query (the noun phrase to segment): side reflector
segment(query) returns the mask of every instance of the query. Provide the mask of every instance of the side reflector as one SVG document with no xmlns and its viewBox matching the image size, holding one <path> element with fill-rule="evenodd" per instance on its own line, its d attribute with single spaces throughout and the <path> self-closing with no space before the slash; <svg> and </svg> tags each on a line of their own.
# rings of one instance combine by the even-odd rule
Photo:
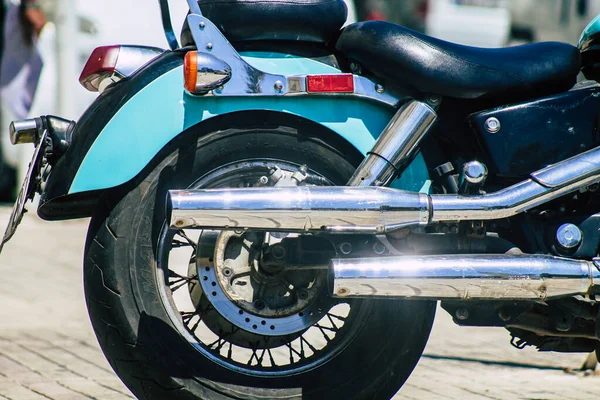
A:
<svg viewBox="0 0 600 400">
<path fill-rule="evenodd" d="M 115 71 L 121 47 L 117 45 L 115 46 L 104 46 L 94 49 L 87 62 L 79 78 L 80 84 L 89 91 L 98 91 L 101 81 L 105 78 L 112 76 Z"/>
<path fill-rule="evenodd" d="M 354 79 L 352 74 L 334 74 L 332 75 L 311 75 L 307 76 L 307 89 L 309 93 L 354 93 Z"/>
</svg>

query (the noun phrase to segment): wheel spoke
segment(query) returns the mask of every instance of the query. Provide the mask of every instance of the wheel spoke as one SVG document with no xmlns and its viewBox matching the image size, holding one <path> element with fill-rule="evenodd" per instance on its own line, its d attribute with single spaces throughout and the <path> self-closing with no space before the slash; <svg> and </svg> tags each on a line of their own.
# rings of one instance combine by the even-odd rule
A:
<svg viewBox="0 0 600 400">
<path fill-rule="evenodd" d="M 348 317 L 342 317 L 338 315 L 328 312 L 327 315 L 330 319 L 333 318 L 334 318 L 340 321 L 345 322 L 347 318 Z"/>
<path fill-rule="evenodd" d="M 262 353 L 259 358 L 258 353 L 258 346 L 256 346 L 258 345 L 252 346 L 251 351 L 252 349 L 252 354 L 248 362 L 247 363 L 248 366 L 251 366 L 254 359 L 257 363 L 256 366 L 262 366 L 262 361 L 266 350 L 262 348 Z"/>
<path fill-rule="evenodd" d="M 271 364 L 272 367 L 276 367 L 277 365 L 271 352 L 271 349 L 267 349 L 267 350 Z"/>
<path fill-rule="evenodd" d="M 177 235 L 184 239 L 184 241 L 176 240 L 178 239 L 173 238 L 172 243 L 172 247 L 177 247 L 190 246 L 194 248 L 198 247 L 197 246 L 197 243 L 187 236 L 187 235 L 183 230 L 179 230 L 175 232 L 175 235 Z"/>
<path fill-rule="evenodd" d="M 225 340 L 235 333 L 240 330 L 240 328 L 232 324 L 231 325 L 232 328 L 231 331 L 223 335 L 221 331 L 217 340 L 208 345 L 209 348 L 211 348 L 215 345 L 218 344 L 217 348 L 214 350 L 220 350 L 220 348 L 226 343 L 230 343 Z"/>
<path fill-rule="evenodd" d="M 304 338 L 304 335 L 300 337 L 301 343 L 304 342 L 313 353 L 316 353 L 318 350 L 309 342 Z"/>
<path fill-rule="evenodd" d="M 169 279 L 168 285 L 173 293 L 180 288 L 190 283 L 198 280 L 197 275 L 192 275 L 191 277 L 183 276 L 169 269 Z"/>
<path fill-rule="evenodd" d="M 329 313 L 326 314 L 326 315 L 332 326 L 335 330 L 336 333 L 339 329 L 339 328 L 335 323 L 333 319 Z"/>
<path fill-rule="evenodd" d="M 296 362 L 293 359 L 293 354 L 296 354 L 300 359 L 301 360 L 306 358 L 304 355 L 304 351 L 300 352 L 293 347 L 291 343 L 286 343 L 286 347 L 287 346 L 289 350 L 290 362 L 292 364 Z"/>
<path fill-rule="evenodd" d="M 318 328 L 322 335 L 328 343 L 332 340 L 331 339 L 325 332 L 325 331 L 324 327 L 323 327 L 317 323 L 318 324 L 312 325 L 317 328 Z"/>
</svg>

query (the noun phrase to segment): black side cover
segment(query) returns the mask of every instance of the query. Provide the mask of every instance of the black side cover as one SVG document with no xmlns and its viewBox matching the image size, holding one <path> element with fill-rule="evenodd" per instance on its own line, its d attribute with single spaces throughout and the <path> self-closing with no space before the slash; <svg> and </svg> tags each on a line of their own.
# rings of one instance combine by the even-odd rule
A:
<svg viewBox="0 0 600 400">
<path fill-rule="evenodd" d="M 198 0 L 203 15 L 212 21 L 223 33 L 229 41 L 236 42 L 259 40 L 278 40 L 301 41 L 325 43 L 337 37 L 338 32 L 345 22 L 347 17 L 347 8 L 343 0 Z M 182 46 L 194 45 L 186 22 L 183 29 L 181 38 Z"/>
</svg>

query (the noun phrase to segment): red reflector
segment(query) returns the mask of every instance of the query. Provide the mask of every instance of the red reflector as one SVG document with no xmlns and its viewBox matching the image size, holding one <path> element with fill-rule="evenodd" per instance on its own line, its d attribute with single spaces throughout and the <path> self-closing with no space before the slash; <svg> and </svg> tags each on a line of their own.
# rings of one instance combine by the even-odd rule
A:
<svg viewBox="0 0 600 400">
<path fill-rule="evenodd" d="M 336 74 L 334 75 L 311 75 L 307 76 L 307 91 L 313 93 L 333 92 L 340 93 L 354 93 L 354 79 L 352 74 Z"/>
<path fill-rule="evenodd" d="M 91 91 L 97 91 L 100 82 L 103 77 L 112 75 L 115 71 L 121 46 L 104 46 L 94 49 L 82 71 L 79 80 L 82 86 Z"/>
</svg>

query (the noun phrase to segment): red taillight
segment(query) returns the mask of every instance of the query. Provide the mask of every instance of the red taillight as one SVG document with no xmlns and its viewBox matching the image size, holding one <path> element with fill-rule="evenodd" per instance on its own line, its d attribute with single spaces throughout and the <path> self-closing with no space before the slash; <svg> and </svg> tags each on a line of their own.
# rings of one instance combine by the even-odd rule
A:
<svg viewBox="0 0 600 400">
<path fill-rule="evenodd" d="M 310 93 L 354 93 L 354 79 L 352 74 L 333 74 L 331 75 L 311 75 L 307 76 L 307 91 Z"/>
<path fill-rule="evenodd" d="M 90 56 L 80 76 L 79 81 L 85 88 L 91 91 L 98 91 L 100 84 L 104 78 L 108 78 L 114 74 L 121 47 L 117 45 L 115 46 L 103 46 L 95 49 Z"/>
</svg>

